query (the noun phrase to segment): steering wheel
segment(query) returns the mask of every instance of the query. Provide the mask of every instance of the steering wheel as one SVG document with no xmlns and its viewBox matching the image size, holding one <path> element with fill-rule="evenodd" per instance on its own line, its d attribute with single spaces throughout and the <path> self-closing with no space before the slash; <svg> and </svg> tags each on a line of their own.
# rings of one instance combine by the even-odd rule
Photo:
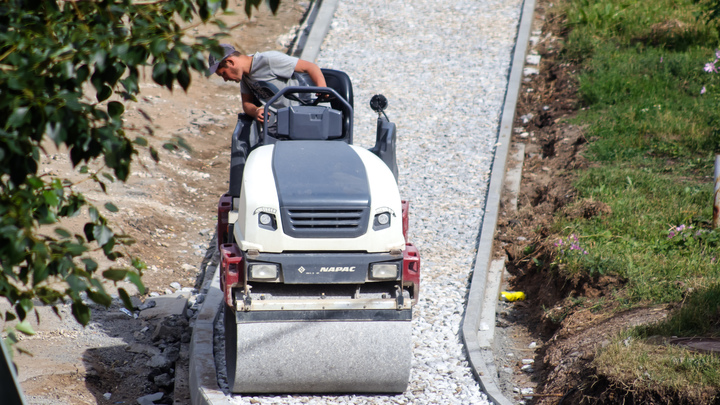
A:
<svg viewBox="0 0 720 405">
<path fill-rule="evenodd" d="M 316 92 L 316 98 L 310 100 L 298 98 L 296 94 L 287 94 L 283 96 L 286 98 L 298 102 L 304 106 L 316 106 L 322 102 L 329 102 L 337 98 L 333 92 L 320 90 Z M 320 96 L 317 95 L 320 94 Z"/>
</svg>

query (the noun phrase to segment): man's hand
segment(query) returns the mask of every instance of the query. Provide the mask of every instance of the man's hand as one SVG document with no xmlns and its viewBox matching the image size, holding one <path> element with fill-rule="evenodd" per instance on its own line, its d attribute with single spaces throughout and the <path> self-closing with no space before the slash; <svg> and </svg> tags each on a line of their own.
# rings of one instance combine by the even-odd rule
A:
<svg viewBox="0 0 720 405">
<path fill-rule="evenodd" d="M 263 123 L 264 123 L 264 116 L 263 118 L 264 111 L 264 107 L 260 107 L 256 109 L 255 114 L 255 118 L 258 122 Z M 268 112 L 268 116 L 269 118 L 272 113 L 270 112 Z"/>
</svg>

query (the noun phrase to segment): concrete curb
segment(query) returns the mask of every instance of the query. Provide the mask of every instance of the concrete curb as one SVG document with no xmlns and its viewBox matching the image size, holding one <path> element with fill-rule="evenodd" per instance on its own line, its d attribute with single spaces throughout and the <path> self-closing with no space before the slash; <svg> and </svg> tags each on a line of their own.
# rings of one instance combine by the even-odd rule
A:
<svg viewBox="0 0 720 405">
<path fill-rule="evenodd" d="M 483 313 L 494 313 L 497 300 L 497 290 L 493 293 L 489 287 L 498 285 L 499 280 L 488 280 L 490 273 L 493 277 L 500 277 L 503 272 L 490 272 L 494 238 L 501 196 L 504 184 L 505 170 L 510 145 L 516 105 L 521 85 L 523 71 L 535 6 L 535 0 L 525 0 L 521 16 L 502 115 L 486 201 L 485 213 L 482 221 L 478 246 L 468 299 L 462 327 L 463 340 L 467 351 L 469 363 L 482 388 L 488 396 L 490 401 L 496 404 L 508 405 L 512 403 L 499 389 L 494 376 L 497 375 L 492 348 L 492 333 L 483 335 L 482 342 L 478 333 Z M 484 308 L 484 303 L 490 304 L 491 308 Z"/>
<path fill-rule="evenodd" d="M 319 54 L 322 43 L 330 28 L 334 14 L 340 0 L 316 0 L 313 7 L 317 10 L 316 13 L 312 11 L 308 17 L 308 23 L 311 27 L 309 34 L 304 42 L 301 46 L 299 58 L 311 62 L 315 62 Z"/>
<path fill-rule="evenodd" d="M 219 278 L 219 271 L 217 271 L 216 263 L 210 263 L 207 270 L 213 269 L 213 276 L 204 301 L 195 320 L 190 346 L 189 361 L 189 386 L 192 405 L 229 404 L 231 403 L 219 386 L 217 379 L 217 373 L 214 356 L 214 325 L 220 313 L 220 309 L 223 304 L 223 295 L 220 289 Z"/>
<path fill-rule="evenodd" d="M 221 405 L 233 403 L 230 398 L 220 389 L 217 379 L 217 372 L 214 357 L 214 324 L 222 312 L 223 296 L 219 282 L 219 272 L 217 268 L 219 255 L 215 254 L 205 270 L 212 274 L 205 274 L 205 280 L 212 277 L 206 296 L 195 320 L 189 352 L 189 385 L 191 405 Z M 291 54 L 299 53 L 301 59 L 314 62 L 319 54 L 322 42 L 330 27 L 334 13 L 340 0 L 316 0 L 309 11 L 306 20 L 303 24 L 304 28 L 299 31 L 300 36 L 307 34 L 307 38 L 298 38 L 295 49 Z M 217 249 L 213 244 L 212 249 Z"/>
</svg>

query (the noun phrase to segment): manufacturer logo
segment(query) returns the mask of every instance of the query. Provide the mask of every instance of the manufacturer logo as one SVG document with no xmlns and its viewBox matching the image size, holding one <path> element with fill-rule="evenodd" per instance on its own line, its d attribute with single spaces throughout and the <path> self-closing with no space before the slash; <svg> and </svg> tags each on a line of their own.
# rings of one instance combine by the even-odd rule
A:
<svg viewBox="0 0 720 405">
<path fill-rule="evenodd" d="M 355 272 L 356 267 L 355 266 L 351 266 L 349 267 L 322 267 L 320 268 L 320 272 Z"/>
<path fill-rule="evenodd" d="M 298 268 L 298 270 L 300 273 L 304 273 L 306 269 L 302 266 Z"/>
</svg>

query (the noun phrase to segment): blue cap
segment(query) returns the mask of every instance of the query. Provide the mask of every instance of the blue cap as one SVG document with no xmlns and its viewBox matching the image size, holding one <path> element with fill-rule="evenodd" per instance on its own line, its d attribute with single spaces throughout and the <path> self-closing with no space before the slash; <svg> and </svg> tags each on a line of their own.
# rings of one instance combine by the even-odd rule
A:
<svg viewBox="0 0 720 405">
<path fill-rule="evenodd" d="M 228 44 L 220 44 L 224 51 L 224 56 L 219 60 L 211 53 L 208 60 L 209 68 L 207 74 L 209 76 L 215 73 L 220 63 L 226 59 L 229 56 L 236 51 L 234 47 Z"/>
</svg>

